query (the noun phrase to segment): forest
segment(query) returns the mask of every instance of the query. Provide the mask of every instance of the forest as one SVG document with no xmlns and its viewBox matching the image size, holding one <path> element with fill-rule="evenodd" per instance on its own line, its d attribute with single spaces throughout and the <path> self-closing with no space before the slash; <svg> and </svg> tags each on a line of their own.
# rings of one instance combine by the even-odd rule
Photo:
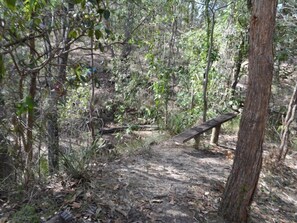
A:
<svg viewBox="0 0 297 223">
<path fill-rule="evenodd" d="M 297 222 L 297 121 L 296 117 L 297 93 L 297 2 L 293 0 L 237 0 L 0 0 L 0 223 L 106 223 L 144 222 L 216 223 L 275 222 L 290 223 Z"/>
</svg>

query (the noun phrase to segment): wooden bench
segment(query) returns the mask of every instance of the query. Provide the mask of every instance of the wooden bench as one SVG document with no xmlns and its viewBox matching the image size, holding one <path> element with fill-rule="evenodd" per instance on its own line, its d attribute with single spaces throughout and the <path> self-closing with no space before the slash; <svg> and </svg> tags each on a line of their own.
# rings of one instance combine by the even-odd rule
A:
<svg viewBox="0 0 297 223">
<path fill-rule="evenodd" d="M 197 148 L 198 150 L 199 144 L 199 136 L 203 133 L 211 129 L 213 129 L 210 142 L 212 144 L 218 144 L 218 140 L 220 131 L 221 125 L 222 124 L 236 117 L 237 115 L 238 114 L 230 113 L 226 113 L 215 118 L 207 121 L 199 125 L 186 130 L 178 135 L 174 136 L 173 139 L 175 142 L 179 144 L 184 143 L 194 138 L 196 143 L 195 144 L 195 148 Z"/>
</svg>

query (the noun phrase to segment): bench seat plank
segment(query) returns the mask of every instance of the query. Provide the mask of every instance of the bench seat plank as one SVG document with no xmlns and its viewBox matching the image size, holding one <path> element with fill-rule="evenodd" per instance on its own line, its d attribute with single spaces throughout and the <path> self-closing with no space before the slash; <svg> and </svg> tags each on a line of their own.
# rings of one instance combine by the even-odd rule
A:
<svg viewBox="0 0 297 223">
<path fill-rule="evenodd" d="M 197 136 L 219 125 L 232 119 L 237 116 L 237 114 L 231 113 L 226 113 L 215 118 L 207 121 L 199 125 L 186 130 L 178 135 L 174 136 L 173 139 L 175 142 L 180 143 L 184 143 Z"/>
</svg>

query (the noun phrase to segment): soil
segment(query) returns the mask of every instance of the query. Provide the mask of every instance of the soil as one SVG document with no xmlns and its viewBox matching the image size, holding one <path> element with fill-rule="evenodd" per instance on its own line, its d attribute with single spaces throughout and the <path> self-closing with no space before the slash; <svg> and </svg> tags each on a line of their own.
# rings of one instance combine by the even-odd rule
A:
<svg viewBox="0 0 297 223">
<path fill-rule="evenodd" d="M 220 139 L 221 146 L 210 146 L 205 141 L 197 151 L 191 144 L 177 145 L 168 140 L 155 145 L 154 141 L 140 148 L 134 153 L 109 162 L 98 161 L 90 164 L 88 177 L 75 180 L 65 176 L 58 176 L 52 179 L 50 185 L 33 188 L 28 199 L 23 202 L 28 203 L 37 207 L 38 215 L 43 216 L 44 222 L 52 222 L 45 219 L 54 219 L 55 214 L 67 209 L 72 215 L 72 222 L 94 223 L 99 222 L 135 222 L 172 222 L 189 223 L 200 222 L 221 223 L 225 222 L 216 215 L 226 181 L 231 169 L 236 140 L 236 136 L 222 135 Z M 257 194 L 251 208 L 251 222 L 279 222 L 286 223 L 297 222 L 297 152 L 295 151 L 287 157 L 286 165 L 276 168 L 269 163 L 265 161 L 258 187 Z M 0 219 L 1 223 L 8 222 L 9 217 L 24 204 L 16 203 L 9 199 L 4 202 L 3 198 Z M 269 154 L 269 148 L 265 148 L 265 154 Z M 52 221 L 58 223 L 64 221 Z"/>
<path fill-rule="evenodd" d="M 195 150 L 192 146 L 178 146 L 169 141 L 147 148 L 141 154 L 108 164 L 103 170 L 102 175 L 96 184 L 100 192 L 100 185 L 108 183 L 109 193 L 103 190 L 96 195 L 100 197 L 100 202 L 120 213 L 118 222 L 179 222 L 184 223 L 189 222 L 223 222 L 217 215 L 217 211 L 226 180 L 231 170 L 234 146 L 230 140 L 230 136 L 225 136 L 230 143 L 224 147 L 212 146 L 206 149 Z M 260 179 L 257 196 L 252 206 L 251 217 L 251 222 L 297 222 L 297 198 L 296 194 L 297 178 L 297 153 L 295 152 L 288 157 L 288 166 L 278 167 L 278 171 L 272 172 L 271 166 L 264 167 Z"/>
</svg>

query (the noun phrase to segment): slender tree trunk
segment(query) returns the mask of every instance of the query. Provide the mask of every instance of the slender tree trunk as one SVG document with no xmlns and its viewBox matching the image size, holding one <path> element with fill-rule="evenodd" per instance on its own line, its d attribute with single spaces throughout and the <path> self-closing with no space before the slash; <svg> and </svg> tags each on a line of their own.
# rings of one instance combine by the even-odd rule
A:
<svg viewBox="0 0 297 223">
<path fill-rule="evenodd" d="M 249 61 L 249 86 L 246 98 L 238 135 L 238 139 L 233 166 L 224 191 L 222 202 L 219 209 L 219 213 L 227 222 L 238 223 L 242 223 L 247 222 L 249 212 L 249 208 L 253 200 L 259 177 L 262 165 L 262 155 L 263 151 L 262 147 L 266 122 L 268 105 L 270 96 L 273 72 L 273 37 L 275 22 L 277 0 L 264 0 L 260 1 L 253 1 L 252 12 L 250 23 L 250 38 Z"/>
<path fill-rule="evenodd" d="M 57 103 L 58 97 L 57 92 L 53 90 L 55 82 L 53 81 L 54 77 L 52 66 L 53 65 L 49 64 L 47 69 L 49 78 L 48 82 L 49 94 L 49 98 L 48 102 L 49 102 L 47 118 L 47 135 L 48 157 L 48 165 L 49 173 L 52 174 L 58 171 L 59 167 L 59 139 L 58 122 L 58 118 Z M 52 34 L 50 29 L 46 35 L 45 34 L 44 41 L 48 58 L 52 58 L 52 47 L 50 35 Z M 53 14 L 50 14 L 48 18 L 44 22 L 50 27 L 52 26 Z"/>
<path fill-rule="evenodd" d="M 8 153 L 8 146 L 5 139 L 5 138 L 1 131 L 0 134 L 0 182 L 1 182 L 9 178 L 10 178 L 11 175 L 13 171 L 12 166 L 12 162 L 11 158 Z"/>
<path fill-rule="evenodd" d="M 10 176 L 12 172 L 12 162 L 11 158 L 8 153 L 8 146 L 7 142 L 3 129 L 0 129 L 0 182 L 4 180 Z M 0 91 L 0 125 L 4 125 L 3 121 L 5 116 L 6 116 L 4 99 L 2 94 Z M 3 79 L 5 72 L 4 61 L 4 57 L 1 53 L 0 56 L 0 88 L 2 88 L 2 77 Z"/>
<path fill-rule="evenodd" d="M 237 56 L 236 55 L 235 64 L 235 68 L 233 78 L 233 82 L 231 87 L 232 91 L 232 96 L 234 96 L 236 89 L 236 87 L 239 81 L 239 77 L 241 69 L 241 66 L 243 61 L 245 45 L 245 37 L 243 33 L 242 32 L 242 37 L 240 45 Z"/>
<path fill-rule="evenodd" d="M 35 106 L 32 107 L 34 108 L 30 108 L 28 109 L 27 118 L 27 124 L 26 129 L 27 127 L 26 137 L 26 141 L 24 145 L 24 149 L 27 155 L 26 160 L 25 182 L 25 185 L 29 185 L 27 184 L 34 178 L 31 165 L 32 167 L 33 153 L 33 129 L 35 122 L 35 117 L 34 112 Z M 33 71 L 31 74 L 30 84 L 29 91 L 29 96 L 33 103 L 34 102 L 35 102 L 36 91 L 37 85 L 37 79 L 38 71 Z M 34 68 L 36 52 L 35 45 L 35 40 L 33 37 L 30 41 L 30 48 L 31 64 Z"/>
<path fill-rule="evenodd" d="M 189 11 L 190 9 L 190 18 L 189 25 L 190 23 L 190 28 L 194 25 L 194 21 L 195 9 L 195 1 L 191 1 L 190 4 L 189 9 L 190 7 Z"/>
<path fill-rule="evenodd" d="M 0 130 L 0 182 L 2 182 L 8 179 L 11 179 L 12 177 L 13 170 L 12 165 L 12 160 L 8 152 L 8 145 L 4 132 L 3 133 L 1 128 Z M 0 92 L 0 123 L 2 126 L 5 113 L 5 107 L 4 109 L 5 104 L 3 103 L 2 102 L 2 96 Z M 1 79 L 0 82 L 1 84 Z"/>
<path fill-rule="evenodd" d="M 47 117 L 47 122 L 48 142 L 48 163 L 49 171 L 51 174 L 57 172 L 59 169 L 59 139 L 58 120 L 58 116 L 56 99 L 57 97 L 55 92 L 51 92 L 50 94 L 49 105 L 49 109 L 50 109 L 49 113 Z"/>
<path fill-rule="evenodd" d="M 288 152 L 289 131 L 290 126 L 294 120 L 295 116 L 296 109 L 297 105 L 297 83 L 296 83 L 293 94 L 292 95 L 286 116 L 284 121 L 283 122 L 282 130 L 281 133 L 281 137 L 280 152 L 278 158 L 278 162 L 283 162 Z"/>
<path fill-rule="evenodd" d="M 207 0 L 206 8 L 207 14 L 206 12 L 208 28 L 207 29 L 207 42 L 208 40 L 207 48 L 208 52 L 207 53 L 207 64 L 204 76 L 203 89 L 203 122 L 205 122 L 207 118 L 208 103 L 207 92 L 208 86 L 209 72 L 212 64 L 212 60 L 211 56 L 213 47 L 213 38 L 215 23 L 215 13 L 212 9 L 212 16 L 210 20 L 209 11 L 209 0 Z"/>
<path fill-rule="evenodd" d="M 91 40 L 91 96 L 89 102 L 89 119 L 90 117 L 89 123 L 89 127 L 91 131 L 92 141 L 94 143 L 96 139 L 95 129 L 95 125 L 94 120 L 95 119 L 97 114 L 95 112 L 95 91 L 95 79 L 93 70 L 94 64 L 94 54 L 93 50 L 94 44 L 94 38 L 92 35 Z"/>
<path fill-rule="evenodd" d="M 66 79 L 66 71 L 68 60 L 70 46 L 69 42 L 72 40 L 68 37 L 69 29 L 69 23 L 66 15 L 67 15 L 68 11 L 72 11 L 74 9 L 74 5 L 72 3 L 68 3 L 68 8 L 65 8 L 64 13 L 65 13 L 65 17 L 63 21 L 62 39 L 63 47 L 61 55 L 58 59 L 59 68 L 58 75 L 55 82 L 51 72 L 50 89 L 51 91 L 49 101 L 50 109 L 48 115 L 47 125 L 48 139 L 48 155 L 49 173 L 56 173 L 59 169 L 59 135 L 58 110 L 57 106 L 59 99 L 63 94 L 64 90 L 64 86 Z M 50 42 L 48 45 L 50 46 Z"/>
<path fill-rule="evenodd" d="M 130 54 L 132 50 L 132 46 L 129 42 L 130 39 L 132 34 L 134 22 L 134 4 L 128 1 L 127 3 L 127 7 L 128 13 L 125 23 L 125 34 L 124 32 L 125 39 L 121 54 L 121 58 L 126 64 L 127 60 L 127 59 Z M 125 69 L 127 69 L 127 65 L 125 65 Z"/>
</svg>

